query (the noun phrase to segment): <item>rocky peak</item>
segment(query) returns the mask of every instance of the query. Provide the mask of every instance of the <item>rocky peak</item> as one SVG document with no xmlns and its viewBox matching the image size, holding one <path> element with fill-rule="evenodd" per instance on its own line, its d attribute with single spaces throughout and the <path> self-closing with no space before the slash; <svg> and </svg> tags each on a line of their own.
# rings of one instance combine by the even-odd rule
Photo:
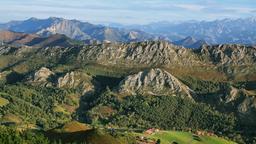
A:
<svg viewBox="0 0 256 144">
<path fill-rule="evenodd" d="M 94 92 L 95 90 L 95 85 L 93 84 L 96 84 L 93 80 L 91 76 L 90 76 L 85 73 L 84 73 L 77 71 L 71 71 L 73 72 L 66 73 L 63 77 L 59 77 L 58 80 L 57 86 L 60 88 L 70 88 L 77 89 L 81 90 L 83 94 L 88 93 Z"/>
<path fill-rule="evenodd" d="M 59 33 L 60 34 L 64 34 L 69 37 L 73 39 L 76 39 L 81 38 L 88 39 L 87 35 L 83 33 L 79 27 L 77 26 L 78 24 L 76 22 L 67 20 L 62 20 L 57 23 L 55 23 L 49 27 L 48 27 L 44 29 L 42 29 L 36 33 L 44 36 L 48 36 L 50 35 Z"/>
<path fill-rule="evenodd" d="M 191 90 L 186 85 L 181 82 L 175 77 L 166 71 L 158 68 L 154 69 L 153 69 L 142 71 L 136 74 L 128 76 L 122 81 L 120 83 L 118 87 L 118 92 L 124 94 L 134 94 L 132 95 L 139 94 L 160 95 L 173 95 L 182 94 L 186 96 L 187 97 L 192 98 L 191 94 Z"/>
</svg>

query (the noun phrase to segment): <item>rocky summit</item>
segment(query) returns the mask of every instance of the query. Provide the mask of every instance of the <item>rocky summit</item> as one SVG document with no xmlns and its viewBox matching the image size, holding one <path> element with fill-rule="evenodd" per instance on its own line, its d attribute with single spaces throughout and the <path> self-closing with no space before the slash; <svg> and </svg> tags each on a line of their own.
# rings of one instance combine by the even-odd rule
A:
<svg viewBox="0 0 256 144">
<path fill-rule="evenodd" d="M 192 90 L 187 86 L 180 81 L 175 77 L 166 71 L 158 68 L 154 69 L 153 69 L 142 71 L 136 74 L 127 76 L 124 80 L 121 81 L 118 87 L 118 92 L 122 94 L 131 94 L 133 95 L 138 94 L 159 95 L 173 95 L 184 94 L 184 97 L 187 97 L 192 98 Z"/>
</svg>

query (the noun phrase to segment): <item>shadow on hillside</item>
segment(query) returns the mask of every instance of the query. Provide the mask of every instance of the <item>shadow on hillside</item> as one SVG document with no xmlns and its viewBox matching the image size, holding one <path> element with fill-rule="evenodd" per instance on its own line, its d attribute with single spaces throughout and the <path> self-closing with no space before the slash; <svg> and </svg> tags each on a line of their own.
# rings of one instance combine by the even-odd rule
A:
<svg viewBox="0 0 256 144">
<path fill-rule="evenodd" d="M 79 106 L 76 111 L 76 117 L 75 119 L 80 122 L 86 123 L 90 123 L 91 121 L 87 114 L 87 111 L 94 107 L 97 103 L 96 101 L 100 96 L 100 94 L 108 88 L 112 89 L 118 85 L 122 79 L 122 78 L 109 77 L 105 76 L 101 76 L 97 75 L 98 76 L 93 77 L 94 81 L 94 86 L 96 87 L 95 92 L 88 92 L 82 96 L 80 97 Z"/>
<path fill-rule="evenodd" d="M 111 89 L 117 86 L 123 78 L 122 76 L 121 78 L 111 77 L 98 75 L 97 74 L 94 78 L 95 81 L 99 82 L 103 90 L 107 88 L 107 87 Z"/>
<path fill-rule="evenodd" d="M 16 72 L 12 72 L 6 76 L 6 83 L 9 84 L 14 84 L 23 80 L 25 76 L 22 74 Z"/>
<path fill-rule="evenodd" d="M 94 129 L 90 129 L 92 130 L 73 132 L 61 132 L 49 131 L 45 132 L 45 136 L 52 142 L 59 142 L 61 141 L 63 143 L 87 143 L 100 144 L 104 143 L 105 144 L 118 144 L 119 142 L 118 140 L 108 133 L 106 131 L 102 130 Z"/>
<path fill-rule="evenodd" d="M 61 133 L 53 131 L 49 131 L 45 132 L 45 136 L 52 142 L 57 142 L 61 141 L 63 143 L 73 143 L 75 142 L 80 143 L 88 141 L 87 139 L 94 133 L 94 130 L 90 130 L 86 131 L 82 131 L 66 133 L 66 132 Z"/>
</svg>

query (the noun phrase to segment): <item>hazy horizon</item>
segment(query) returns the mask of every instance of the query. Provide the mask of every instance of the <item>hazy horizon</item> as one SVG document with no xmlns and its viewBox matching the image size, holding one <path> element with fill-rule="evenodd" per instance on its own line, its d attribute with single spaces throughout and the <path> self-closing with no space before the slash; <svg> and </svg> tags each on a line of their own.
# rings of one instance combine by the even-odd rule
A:
<svg viewBox="0 0 256 144">
<path fill-rule="evenodd" d="M 22 1 L 16 0 L 0 1 L 0 15 L 1 19 L 0 22 L 3 23 L 13 20 L 24 20 L 33 17 L 44 19 L 50 17 L 61 17 L 67 19 L 75 19 L 88 22 L 100 24 L 101 23 L 109 23 L 132 24 L 145 24 L 162 21 L 171 21 L 171 22 L 192 20 L 203 21 L 201 20 L 208 21 L 227 18 L 241 18 L 252 17 L 256 15 L 256 1 L 246 0 L 239 0 L 235 1 L 229 0 L 216 1 L 210 0 L 182 0 L 178 1 L 174 0 L 146 0 L 134 1 L 114 0 L 102 1 L 104 0 L 89 0 L 85 1 L 79 0 L 75 1 L 65 0 L 28 0 Z"/>
</svg>

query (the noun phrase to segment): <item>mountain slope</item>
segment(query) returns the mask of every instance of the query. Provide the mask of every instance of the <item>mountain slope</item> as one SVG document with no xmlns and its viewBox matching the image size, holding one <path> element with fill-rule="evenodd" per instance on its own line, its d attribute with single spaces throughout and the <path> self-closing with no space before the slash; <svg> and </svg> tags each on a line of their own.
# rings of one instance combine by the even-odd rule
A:
<svg viewBox="0 0 256 144">
<path fill-rule="evenodd" d="M 70 46 L 76 42 L 72 40 L 64 35 L 58 34 L 53 34 L 55 35 L 51 35 L 48 37 L 38 37 L 27 43 L 24 45 L 33 46 L 38 46 L 42 47 L 53 46 L 59 46 L 66 47 Z"/>
<path fill-rule="evenodd" d="M 14 32 L 10 31 L 3 30 L 1 31 L 0 32 L 0 41 L 5 43 L 8 44 L 18 45 L 37 46 L 41 47 L 52 46 L 62 46 L 67 47 L 71 45 L 75 42 L 64 35 L 58 34 L 51 35 L 48 37 L 41 37 L 40 35 L 34 34 L 30 34 Z"/>
<path fill-rule="evenodd" d="M 1 30 L 0 33 L 0 41 L 5 42 L 3 43 L 19 44 L 24 44 L 28 43 L 34 39 L 39 37 L 38 35 L 34 34 L 33 34 L 17 33 L 9 31 Z"/>
</svg>

